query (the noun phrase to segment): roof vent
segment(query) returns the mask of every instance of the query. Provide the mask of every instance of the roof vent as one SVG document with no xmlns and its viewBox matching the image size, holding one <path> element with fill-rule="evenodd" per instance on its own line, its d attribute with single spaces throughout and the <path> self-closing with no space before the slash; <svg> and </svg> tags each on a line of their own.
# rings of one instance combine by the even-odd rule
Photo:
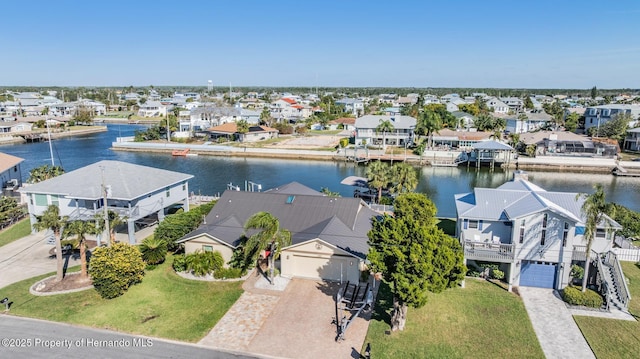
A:
<svg viewBox="0 0 640 359">
<path fill-rule="evenodd" d="M 293 203 L 295 199 L 295 195 L 291 195 L 287 197 L 286 204 L 291 204 Z"/>
</svg>

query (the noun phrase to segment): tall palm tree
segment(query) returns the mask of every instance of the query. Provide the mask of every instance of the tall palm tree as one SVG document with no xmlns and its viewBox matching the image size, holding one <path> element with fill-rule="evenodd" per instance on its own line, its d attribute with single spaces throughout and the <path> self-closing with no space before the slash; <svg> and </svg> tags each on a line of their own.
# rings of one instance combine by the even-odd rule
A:
<svg viewBox="0 0 640 359">
<path fill-rule="evenodd" d="M 587 241 L 586 256 L 582 286 L 582 291 L 585 292 L 587 283 L 591 253 L 591 249 L 598 225 L 602 222 L 607 211 L 608 206 L 606 205 L 605 196 L 602 184 L 598 183 L 594 185 L 595 192 L 592 194 L 578 194 L 575 199 L 584 198 L 585 200 L 581 208 L 582 215 L 585 217 L 585 231 L 584 236 Z"/>
<path fill-rule="evenodd" d="M 236 132 L 241 135 L 239 136 L 242 138 L 245 136 L 243 135 L 249 132 L 249 125 L 247 121 L 245 120 L 238 120 L 236 123 L 236 128 L 237 126 Z"/>
<path fill-rule="evenodd" d="M 127 217 L 122 217 L 117 213 L 113 211 L 109 210 L 107 214 L 109 218 L 108 224 L 109 226 L 108 230 L 109 232 L 109 243 L 110 245 L 115 243 L 115 228 L 122 224 L 123 224 L 127 221 Z"/>
<path fill-rule="evenodd" d="M 38 231 L 49 229 L 53 231 L 55 241 L 57 270 L 56 275 L 56 281 L 61 281 L 64 275 L 63 270 L 63 263 L 61 243 L 61 234 L 68 221 L 68 216 L 59 216 L 59 208 L 55 205 L 49 205 L 42 215 L 37 216 L 37 221 L 33 226 L 34 229 Z"/>
<path fill-rule="evenodd" d="M 387 187 L 391 181 L 392 175 L 390 167 L 387 163 L 382 162 L 379 160 L 369 164 L 367 167 L 367 177 L 369 184 L 373 187 L 377 189 L 378 193 L 378 198 L 377 202 L 379 203 L 381 199 L 382 189 Z"/>
<path fill-rule="evenodd" d="M 103 229 L 100 221 L 97 219 L 95 220 L 72 220 L 63 231 L 63 237 L 76 236 L 79 244 L 81 267 L 81 278 L 88 278 L 87 272 L 86 247 L 86 235 L 96 235 L 102 233 Z"/>
<path fill-rule="evenodd" d="M 394 186 L 392 187 L 392 191 L 399 194 L 403 193 L 412 192 L 417 186 L 418 182 L 418 178 L 415 169 L 410 165 L 406 163 L 396 163 L 392 168 L 394 182 Z"/>
<path fill-rule="evenodd" d="M 258 231 L 248 238 L 243 248 L 246 260 L 251 261 L 257 260 L 258 252 L 269 249 L 274 252 L 268 255 L 269 262 L 271 284 L 274 284 L 274 262 L 279 256 L 282 248 L 291 245 L 291 233 L 286 229 L 280 228 L 279 220 L 268 212 L 258 212 L 251 216 L 246 222 L 244 226 L 244 231 Z"/>
<path fill-rule="evenodd" d="M 376 133 L 382 132 L 383 134 L 383 150 L 387 149 L 386 148 L 386 134 L 387 132 L 391 132 L 394 130 L 394 126 L 392 122 L 390 120 L 386 120 L 380 119 L 380 123 L 379 124 L 376 128 Z"/>
<path fill-rule="evenodd" d="M 427 109 L 420 114 L 419 120 L 417 126 L 417 132 L 421 134 L 426 135 L 428 139 L 428 147 L 432 146 L 432 142 L 433 132 L 437 133 L 443 126 L 442 119 L 438 113 L 434 111 Z"/>
</svg>

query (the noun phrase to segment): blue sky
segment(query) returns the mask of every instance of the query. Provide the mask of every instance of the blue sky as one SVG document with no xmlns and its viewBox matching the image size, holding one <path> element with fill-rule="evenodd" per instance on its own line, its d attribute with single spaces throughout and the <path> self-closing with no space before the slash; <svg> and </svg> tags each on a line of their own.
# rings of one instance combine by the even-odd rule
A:
<svg viewBox="0 0 640 359">
<path fill-rule="evenodd" d="M 257 1 L 158 1 L 115 0 L 107 1 L 33 0 L 3 2 L 0 68 L 0 86 L 119 86 L 206 85 L 209 79 L 217 86 L 331 86 L 559 88 L 640 88 L 640 0 L 610 1 L 465 1 Z"/>
</svg>

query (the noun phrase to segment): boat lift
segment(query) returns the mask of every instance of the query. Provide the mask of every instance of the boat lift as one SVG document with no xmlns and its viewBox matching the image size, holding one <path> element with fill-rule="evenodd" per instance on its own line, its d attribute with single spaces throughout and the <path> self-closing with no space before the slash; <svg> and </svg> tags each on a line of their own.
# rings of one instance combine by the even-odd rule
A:
<svg viewBox="0 0 640 359">
<path fill-rule="evenodd" d="M 373 292 L 368 283 L 364 286 L 347 282 L 345 287 L 339 290 L 336 296 L 335 307 L 336 316 L 333 322 L 337 328 L 337 332 L 336 341 L 343 340 L 345 339 L 344 335 L 349 326 L 358 315 L 364 310 L 371 310 L 373 301 Z"/>
</svg>

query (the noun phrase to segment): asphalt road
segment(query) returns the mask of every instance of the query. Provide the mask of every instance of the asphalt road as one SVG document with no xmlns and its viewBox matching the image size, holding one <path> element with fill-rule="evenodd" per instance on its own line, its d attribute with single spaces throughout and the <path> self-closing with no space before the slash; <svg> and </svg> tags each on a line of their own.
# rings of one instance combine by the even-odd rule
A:
<svg viewBox="0 0 640 359">
<path fill-rule="evenodd" d="M 120 358 L 202 358 L 241 359 L 258 358 L 234 353 L 211 350 L 200 346 L 141 336 L 135 336 L 104 330 L 93 329 L 32 319 L 15 317 L 0 314 L 0 358 Z"/>
</svg>

